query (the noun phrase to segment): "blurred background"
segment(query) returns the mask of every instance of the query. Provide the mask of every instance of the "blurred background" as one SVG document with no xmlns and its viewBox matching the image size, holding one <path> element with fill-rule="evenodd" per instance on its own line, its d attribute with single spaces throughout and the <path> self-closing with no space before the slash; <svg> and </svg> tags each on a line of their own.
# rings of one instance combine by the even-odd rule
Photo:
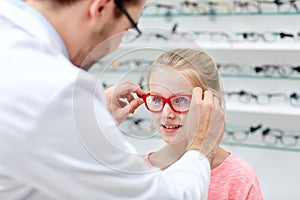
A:
<svg viewBox="0 0 300 200">
<path fill-rule="evenodd" d="M 194 48 L 205 51 L 214 59 L 218 66 L 226 101 L 226 128 L 222 144 L 224 148 L 248 161 L 253 167 L 260 181 L 263 194 L 265 200 L 296 200 L 300 199 L 299 187 L 300 183 L 300 86 L 300 30 L 299 26 L 300 18 L 300 1 L 289 0 L 275 1 L 271 0 L 259 1 L 254 0 L 250 1 L 190 1 L 170 0 L 160 1 L 149 0 L 143 14 L 138 24 L 144 34 L 136 40 L 125 40 L 117 51 L 98 62 L 89 70 L 99 78 L 99 83 L 106 87 L 125 79 L 133 80 L 146 90 L 145 86 L 144 77 L 147 68 L 156 57 L 166 50 L 177 48 Z M 120 129 L 129 142 L 133 144 L 141 155 L 150 151 L 154 151 L 165 144 L 157 133 L 152 123 L 150 115 L 142 105 L 138 110 L 120 125 Z"/>
</svg>

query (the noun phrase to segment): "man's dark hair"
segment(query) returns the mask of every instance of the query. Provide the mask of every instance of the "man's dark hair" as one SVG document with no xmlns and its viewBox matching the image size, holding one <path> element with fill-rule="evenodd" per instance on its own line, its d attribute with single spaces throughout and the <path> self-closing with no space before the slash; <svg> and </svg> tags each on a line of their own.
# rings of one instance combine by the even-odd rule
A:
<svg viewBox="0 0 300 200">
<path fill-rule="evenodd" d="M 83 0 L 48 0 L 52 2 L 50 3 L 53 3 L 53 7 L 54 6 L 57 8 L 62 6 L 66 6 L 71 5 L 74 3 L 81 1 Z M 123 5 L 127 7 L 127 6 L 131 5 L 138 4 L 138 2 L 141 0 L 120 0 Z M 116 8 L 115 11 L 115 16 L 117 17 L 119 17 L 123 14 L 119 8 Z"/>
<path fill-rule="evenodd" d="M 52 0 L 52 2 L 57 4 L 60 5 L 69 5 L 74 3 L 78 1 L 81 1 L 79 0 Z"/>
<path fill-rule="evenodd" d="M 56 3 L 60 5 L 69 5 L 79 1 L 82 1 L 80 0 L 50 0 L 54 3 Z M 121 2 L 127 5 L 129 3 L 138 2 L 138 0 L 121 0 Z"/>
</svg>

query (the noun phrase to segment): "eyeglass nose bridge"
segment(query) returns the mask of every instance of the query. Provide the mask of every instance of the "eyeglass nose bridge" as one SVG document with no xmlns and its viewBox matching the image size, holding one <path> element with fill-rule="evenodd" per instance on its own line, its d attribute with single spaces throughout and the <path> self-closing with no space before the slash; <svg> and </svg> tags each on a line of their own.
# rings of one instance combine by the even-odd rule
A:
<svg viewBox="0 0 300 200">
<path fill-rule="evenodd" d="M 171 102 L 171 99 L 175 97 L 173 96 L 168 98 L 160 97 L 163 101 L 163 102 L 160 109 L 157 111 L 155 112 L 163 112 L 164 109 L 166 104 L 168 104 L 168 107 L 169 105 L 171 111 L 174 112 L 178 113 L 182 113 L 181 111 L 177 111 L 173 106 Z"/>
<path fill-rule="evenodd" d="M 161 110 L 161 112 L 163 112 L 165 108 L 166 104 L 168 104 L 170 112 L 171 111 L 172 112 L 176 112 L 176 113 L 180 112 L 181 114 L 181 112 L 176 110 L 173 106 L 171 102 L 171 98 L 166 98 L 168 99 L 164 99 L 163 102 Z"/>
</svg>

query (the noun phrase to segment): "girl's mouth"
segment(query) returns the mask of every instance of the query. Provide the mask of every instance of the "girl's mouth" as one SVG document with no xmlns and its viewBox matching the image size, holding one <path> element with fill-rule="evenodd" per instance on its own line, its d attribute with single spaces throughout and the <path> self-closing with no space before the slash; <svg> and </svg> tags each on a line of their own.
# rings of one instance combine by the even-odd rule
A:
<svg viewBox="0 0 300 200">
<path fill-rule="evenodd" d="M 170 129 L 177 129 L 183 126 L 181 125 L 162 125 L 163 128 Z"/>
<path fill-rule="evenodd" d="M 162 125 L 163 129 L 165 133 L 165 134 L 169 134 L 172 135 L 176 134 L 177 130 L 183 126 L 181 125 L 177 125 L 171 124 L 173 125 L 169 124 L 171 125 L 167 124 L 169 125 Z"/>
</svg>

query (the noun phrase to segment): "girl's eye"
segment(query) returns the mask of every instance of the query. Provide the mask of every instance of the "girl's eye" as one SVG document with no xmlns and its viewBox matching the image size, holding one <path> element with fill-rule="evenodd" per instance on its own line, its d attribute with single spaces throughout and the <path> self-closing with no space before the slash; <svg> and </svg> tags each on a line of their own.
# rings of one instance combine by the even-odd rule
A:
<svg viewBox="0 0 300 200">
<path fill-rule="evenodd" d="M 186 104 L 190 103 L 190 99 L 187 97 L 177 97 L 174 99 L 174 103 L 179 104 Z"/>
<path fill-rule="evenodd" d="M 152 99 L 153 102 L 158 104 L 162 103 L 162 99 L 158 97 L 153 97 L 153 101 Z"/>
</svg>

